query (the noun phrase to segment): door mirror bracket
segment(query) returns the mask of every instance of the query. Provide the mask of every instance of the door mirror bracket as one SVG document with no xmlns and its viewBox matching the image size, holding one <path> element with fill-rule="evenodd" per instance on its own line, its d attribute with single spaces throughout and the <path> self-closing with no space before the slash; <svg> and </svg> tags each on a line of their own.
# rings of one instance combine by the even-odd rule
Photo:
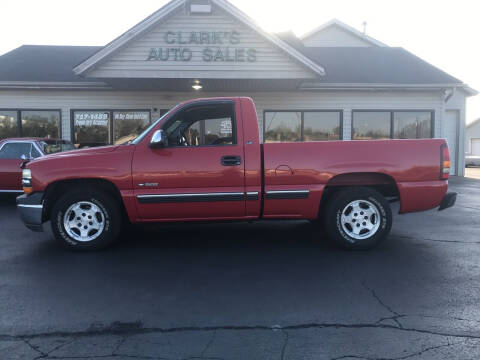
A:
<svg viewBox="0 0 480 360">
<path fill-rule="evenodd" d="M 150 148 L 156 149 L 168 146 L 168 140 L 164 130 L 158 130 L 153 133 L 153 134 L 151 138 L 149 146 L 150 146 Z"/>
</svg>

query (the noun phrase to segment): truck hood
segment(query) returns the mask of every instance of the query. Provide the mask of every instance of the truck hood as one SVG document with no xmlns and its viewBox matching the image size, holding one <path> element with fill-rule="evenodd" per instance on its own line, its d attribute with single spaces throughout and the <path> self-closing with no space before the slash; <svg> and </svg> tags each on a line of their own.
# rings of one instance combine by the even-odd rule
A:
<svg viewBox="0 0 480 360">
<path fill-rule="evenodd" d="M 98 154 L 103 154 L 116 151 L 121 145 L 114 145 L 112 146 L 108 146 L 92 148 L 78 150 L 74 150 L 58 153 L 47 155 L 36 159 L 31 162 L 37 163 L 50 160 L 55 159 L 70 157 L 88 156 Z"/>
</svg>

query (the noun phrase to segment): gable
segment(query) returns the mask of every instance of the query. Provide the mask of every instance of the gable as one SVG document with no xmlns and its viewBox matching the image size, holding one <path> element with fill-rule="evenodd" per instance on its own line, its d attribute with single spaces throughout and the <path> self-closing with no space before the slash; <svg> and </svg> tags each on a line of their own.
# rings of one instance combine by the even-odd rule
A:
<svg viewBox="0 0 480 360">
<path fill-rule="evenodd" d="M 308 47 L 369 47 L 373 46 L 373 44 L 350 32 L 336 25 L 332 25 L 310 35 L 303 39 L 303 44 Z"/>
<path fill-rule="evenodd" d="M 91 67 L 83 76 L 95 78 L 149 78 L 208 79 L 308 79 L 317 78 L 318 74 L 276 46 L 256 31 L 234 17 L 218 6 L 214 5 L 211 14 L 189 14 L 184 6 L 180 6 L 172 13 L 160 21 L 144 34 L 130 41 L 123 47 L 111 54 L 107 58 Z"/>
</svg>

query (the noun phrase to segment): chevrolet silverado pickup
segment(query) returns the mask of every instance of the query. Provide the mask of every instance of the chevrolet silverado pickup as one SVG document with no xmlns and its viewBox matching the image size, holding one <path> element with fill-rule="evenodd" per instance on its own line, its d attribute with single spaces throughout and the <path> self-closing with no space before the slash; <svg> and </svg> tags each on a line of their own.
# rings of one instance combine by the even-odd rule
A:
<svg viewBox="0 0 480 360">
<path fill-rule="evenodd" d="M 56 239 L 69 249 L 88 250 L 102 249 L 115 241 L 126 223 L 214 221 L 250 221 L 264 219 L 304 219 L 324 222 L 324 232 L 340 246 L 347 249 L 370 249 L 388 236 L 392 222 L 391 202 L 399 201 L 401 214 L 437 208 L 441 210 L 454 206 L 456 193 L 447 193 L 450 168 L 449 149 L 444 139 L 267 143 L 261 144 L 255 106 L 249 97 L 199 99 L 179 104 L 153 124 L 134 140 L 123 145 L 101 147 L 49 155 L 23 164 L 22 184 L 25 194 L 17 198 L 19 214 L 27 227 L 35 231 L 43 231 L 43 223 L 50 221 Z"/>
</svg>

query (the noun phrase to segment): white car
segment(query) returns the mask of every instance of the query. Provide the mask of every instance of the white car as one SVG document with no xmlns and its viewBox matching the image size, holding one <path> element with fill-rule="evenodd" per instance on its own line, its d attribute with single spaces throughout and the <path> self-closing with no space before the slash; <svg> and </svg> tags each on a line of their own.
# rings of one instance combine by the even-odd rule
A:
<svg viewBox="0 0 480 360">
<path fill-rule="evenodd" d="M 466 155 L 465 161 L 465 165 L 466 167 L 475 166 L 480 166 L 480 156 L 472 155 Z"/>
</svg>

